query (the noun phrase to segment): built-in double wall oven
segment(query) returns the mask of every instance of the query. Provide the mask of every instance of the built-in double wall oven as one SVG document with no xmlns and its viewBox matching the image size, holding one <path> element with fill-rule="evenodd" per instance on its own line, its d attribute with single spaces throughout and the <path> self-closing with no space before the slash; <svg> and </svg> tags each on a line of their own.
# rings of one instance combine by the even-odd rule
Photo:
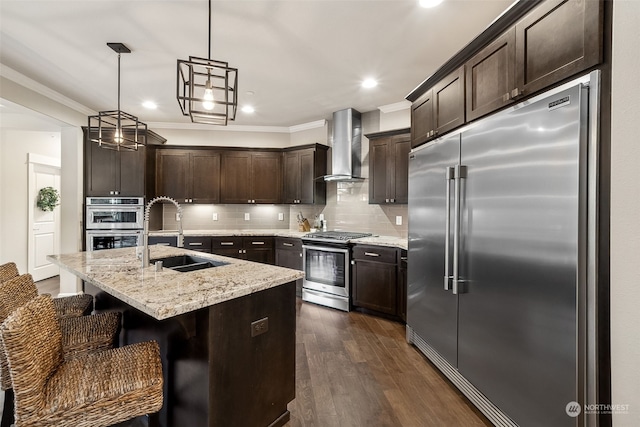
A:
<svg viewBox="0 0 640 427">
<path fill-rule="evenodd" d="M 144 223 L 144 198 L 140 197 L 117 198 L 111 197 L 87 197 L 86 201 L 85 222 L 86 220 L 85 235 L 86 250 L 90 251 L 128 247 L 142 246 L 142 238 Z"/>
</svg>

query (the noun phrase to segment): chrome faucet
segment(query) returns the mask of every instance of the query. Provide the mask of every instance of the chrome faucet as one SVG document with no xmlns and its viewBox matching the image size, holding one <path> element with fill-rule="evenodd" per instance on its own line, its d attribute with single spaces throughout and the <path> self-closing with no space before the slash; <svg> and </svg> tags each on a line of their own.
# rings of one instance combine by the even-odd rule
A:
<svg viewBox="0 0 640 427">
<path fill-rule="evenodd" d="M 148 202 L 145 209 L 144 216 L 143 246 L 142 261 L 142 268 L 148 267 L 150 262 L 150 251 L 148 245 L 149 225 L 150 209 L 152 205 L 160 201 L 167 201 L 173 203 L 177 209 L 178 234 L 177 247 L 184 247 L 184 240 L 182 222 L 182 209 L 179 203 L 175 200 L 169 197 L 164 196 L 160 196 L 154 198 Z"/>
</svg>

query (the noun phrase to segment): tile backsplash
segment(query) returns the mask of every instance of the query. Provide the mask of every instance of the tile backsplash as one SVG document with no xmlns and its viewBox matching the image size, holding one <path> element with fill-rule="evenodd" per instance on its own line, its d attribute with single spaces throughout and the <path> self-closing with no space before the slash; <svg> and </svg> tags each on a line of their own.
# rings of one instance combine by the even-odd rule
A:
<svg viewBox="0 0 640 427">
<path fill-rule="evenodd" d="M 213 230 L 236 229 L 288 229 L 290 222 L 290 209 L 288 205 L 248 205 L 199 204 L 195 205 L 182 205 L 183 213 L 183 229 L 188 230 Z M 174 205 L 168 204 L 163 204 L 163 229 L 170 230 L 178 228 L 175 216 L 177 211 Z M 215 214 L 218 220 L 213 220 Z M 283 219 L 279 220 L 280 213 Z M 244 218 L 248 215 L 248 220 Z"/>
<path fill-rule="evenodd" d="M 369 232 L 376 234 L 404 238 L 408 237 L 407 212 L 407 205 L 380 205 L 368 203 L 368 180 L 361 182 L 327 182 L 327 206 L 301 205 L 291 205 L 289 217 L 291 229 L 297 229 L 297 215 L 300 211 L 304 217 L 308 219 L 312 227 L 315 215 L 323 214 L 330 230 L 353 231 Z M 397 216 L 401 217 L 402 225 L 396 225 Z"/>
</svg>

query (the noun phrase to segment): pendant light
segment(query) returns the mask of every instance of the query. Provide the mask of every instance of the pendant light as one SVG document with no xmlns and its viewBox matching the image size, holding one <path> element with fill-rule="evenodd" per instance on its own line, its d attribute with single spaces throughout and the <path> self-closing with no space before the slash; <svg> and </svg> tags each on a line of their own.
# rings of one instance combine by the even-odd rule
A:
<svg viewBox="0 0 640 427">
<path fill-rule="evenodd" d="M 117 110 L 105 111 L 98 112 L 98 115 L 88 117 L 88 129 L 90 140 L 95 143 L 104 148 L 116 150 L 137 150 L 140 145 L 145 145 L 145 141 L 147 129 L 147 125 L 139 121 L 137 117 L 120 110 L 120 58 L 122 53 L 129 53 L 132 51 L 122 43 L 108 43 L 106 44 L 118 54 L 118 101 Z"/>
<path fill-rule="evenodd" d="M 177 98 L 183 115 L 190 116 L 192 122 L 199 123 L 221 125 L 227 125 L 229 121 L 235 120 L 237 105 L 237 82 L 238 72 L 237 68 L 229 67 L 227 62 L 211 60 L 211 0 L 209 0 L 208 43 L 208 59 L 190 56 L 188 60 L 177 60 Z"/>
</svg>

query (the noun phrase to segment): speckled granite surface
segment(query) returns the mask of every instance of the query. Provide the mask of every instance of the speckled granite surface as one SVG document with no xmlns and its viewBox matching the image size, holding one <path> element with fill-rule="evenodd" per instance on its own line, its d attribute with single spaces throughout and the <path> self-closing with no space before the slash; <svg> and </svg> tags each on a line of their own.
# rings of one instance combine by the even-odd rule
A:
<svg viewBox="0 0 640 427">
<path fill-rule="evenodd" d="M 136 248 L 115 249 L 47 256 L 48 260 L 130 305 L 159 320 L 185 313 L 294 281 L 305 276 L 300 271 L 279 267 L 165 246 L 151 245 L 151 259 L 186 254 L 228 263 L 228 265 L 190 272 L 183 273 L 164 268 L 158 273 L 153 266 L 142 269 L 140 260 L 136 256 Z"/>
<path fill-rule="evenodd" d="M 308 232 L 301 232 L 285 229 L 239 229 L 237 230 L 185 230 L 183 235 L 190 236 L 273 236 L 280 237 L 301 238 Z M 408 249 L 408 239 L 389 236 L 372 236 L 367 238 L 354 239 L 349 242 L 353 243 L 357 243 L 384 246 L 397 247 L 404 249 Z M 176 235 L 178 231 L 172 231 L 152 231 L 149 235 L 164 236 Z"/>
</svg>

